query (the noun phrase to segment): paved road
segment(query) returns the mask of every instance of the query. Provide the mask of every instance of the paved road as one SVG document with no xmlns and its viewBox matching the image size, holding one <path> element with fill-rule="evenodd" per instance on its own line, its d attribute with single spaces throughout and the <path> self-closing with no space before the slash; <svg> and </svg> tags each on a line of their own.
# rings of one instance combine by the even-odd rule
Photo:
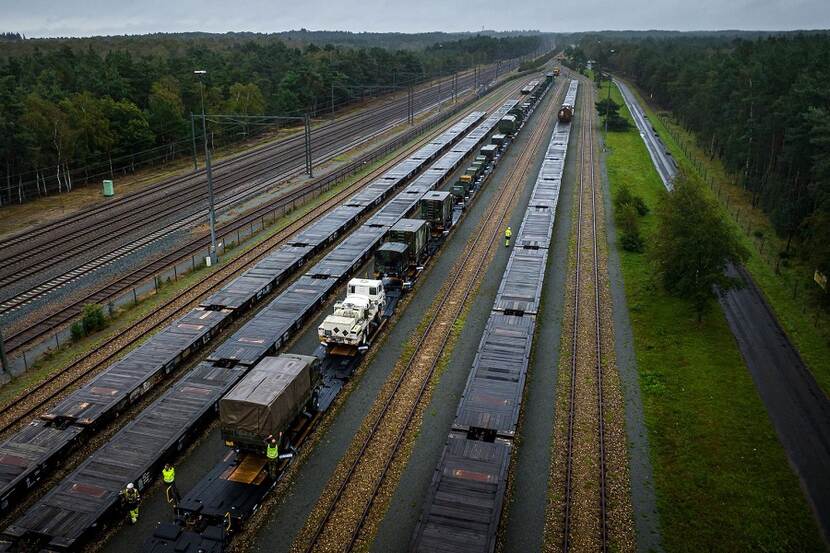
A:
<svg viewBox="0 0 830 553">
<path fill-rule="evenodd" d="M 826 542 L 830 542 L 830 400 L 820 388 L 776 318 L 771 308 L 745 268 L 729 266 L 727 274 L 740 279 L 744 286 L 721 295 L 719 299 L 730 327 L 789 460 L 800 480 Z M 671 190 L 670 181 L 664 178 L 665 164 L 654 159 L 666 150 L 661 143 L 656 147 L 654 133 L 641 128 L 641 132 L 666 187 Z M 639 114 L 638 127 L 646 121 L 642 116 L 642 110 L 626 85 L 615 80 L 630 111 Z"/>
<path fill-rule="evenodd" d="M 677 172 L 677 165 L 663 143 L 648 121 L 646 116 L 629 89 L 623 82 L 613 80 L 620 90 L 626 104 L 637 126 L 658 173 L 668 191 L 673 189 L 672 181 Z"/>
<path fill-rule="evenodd" d="M 730 327 L 734 335 L 790 462 L 800 478 L 810 504 L 817 518 L 826 542 L 830 536 L 830 402 L 782 329 L 762 294 L 743 267 L 729 267 L 728 274 L 741 280 L 745 284 L 742 288 L 730 290 L 719 298 Z"/>
</svg>

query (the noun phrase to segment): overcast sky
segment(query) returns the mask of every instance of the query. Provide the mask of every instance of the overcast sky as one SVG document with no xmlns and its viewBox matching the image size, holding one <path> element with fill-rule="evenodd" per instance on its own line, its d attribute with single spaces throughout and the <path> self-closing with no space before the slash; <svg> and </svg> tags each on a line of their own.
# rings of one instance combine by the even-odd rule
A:
<svg viewBox="0 0 830 553">
<path fill-rule="evenodd" d="M 830 0 L 523 0 L 450 1 L 446 0 L 238 0 L 0 0 L 0 31 L 16 31 L 32 37 L 137 34 L 152 32 L 201 31 L 213 32 L 242 31 L 268 32 L 294 29 L 415 32 L 439 30 L 452 31 L 535 29 L 560 32 L 611 29 L 664 29 L 687 30 L 736 29 L 780 30 L 830 28 Z"/>
</svg>

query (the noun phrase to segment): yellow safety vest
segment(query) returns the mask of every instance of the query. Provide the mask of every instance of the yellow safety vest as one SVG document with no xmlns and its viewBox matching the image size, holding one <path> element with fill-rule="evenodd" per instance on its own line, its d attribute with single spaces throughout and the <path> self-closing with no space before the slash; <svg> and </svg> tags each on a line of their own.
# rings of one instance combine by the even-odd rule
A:
<svg viewBox="0 0 830 553">
<path fill-rule="evenodd" d="M 278 445 L 274 444 L 268 443 L 266 449 L 266 457 L 271 460 L 278 459 Z"/>
<path fill-rule="evenodd" d="M 170 469 L 162 469 L 163 480 L 165 484 L 170 484 L 174 483 L 175 477 L 175 468 L 171 467 Z"/>
<path fill-rule="evenodd" d="M 509 228 L 505 230 L 505 236 L 506 238 L 510 238 L 512 235 L 512 233 L 510 229 Z"/>
</svg>

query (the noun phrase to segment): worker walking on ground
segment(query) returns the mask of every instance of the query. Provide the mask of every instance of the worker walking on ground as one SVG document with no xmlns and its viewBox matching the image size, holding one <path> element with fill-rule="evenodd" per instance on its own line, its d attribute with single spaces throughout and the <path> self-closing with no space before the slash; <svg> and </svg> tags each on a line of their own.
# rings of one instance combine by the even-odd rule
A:
<svg viewBox="0 0 830 553">
<path fill-rule="evenodd" d="M 163 466 L 162 472 L 163 480 L 166 487 L 166 493 L 167 501 L 175 508 L 181 500 L 181 497 L 178 491 L 175 481 L 175 468 L 170 464 L 168 463 Z"/>
<path fill-rule="evenodd" d="M 268 474 L 271 479 L 276 479 L 277 475 L 277 467 L 279 456 L 278 445 L 283 433 L 280 431 L 278 439 L 271 435 L 266 439 L 266 456 L 268 464 Z"/>
<path fill-rule="evenodd" d="M 121 493 L 122 500 L 128 511 L 128 515 L 131 523 L 136 525 L 139 515 L 139 508 L 140 496 L 138 491 L 135 487 L 133 483 L 128 483 L 125 488 Z"/>
<path fill-rule="evenodd" d="M 512 235 L 512 231 L 510 226 L 508 226 L 505 230 L 505 247 L 509 247 L 510 245 L 510 240 Z"/>
</svg>

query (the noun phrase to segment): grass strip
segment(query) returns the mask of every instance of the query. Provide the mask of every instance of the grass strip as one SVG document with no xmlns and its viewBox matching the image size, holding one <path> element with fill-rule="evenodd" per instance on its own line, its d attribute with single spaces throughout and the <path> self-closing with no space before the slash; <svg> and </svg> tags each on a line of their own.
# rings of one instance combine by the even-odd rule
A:
<svg viewBox="0 0 830 553">
<path fill-rule="evenodd" d="M 818 305 L 815 294 L 820 290 L 812 280 L 814 268 L 806 266 L 796 255 L 782 262 L 778 258 L 779 253 L 786 250 L 787 238 L 778 236 L 766 214 L 759 208 L 753 208 L 751 194 L 737 183 L 735 176 L 728 173 L 718 159 L 710 159 L 698 144 L 694 136 L 664 114 L 658 116 L 642 98 L 634 87 L 629 86 L 648 115 L 650 121 L 676 160 L 690 173 L 696 172 L 712 182 L 712 193 L 718 200 L 728 221 L 732 223 L 750 256 L 745 265 L 775 313 L 777 318 L 825 393 L 830 395 L 830 316 Z M 793 241 L 793 247 L 799 247 L 798 241 Z"/>
<path fill-rule="evenodd" d="M 664 294 L 647 255 L 620 250 L 620 255 L 648 431 L 664 545 L 667 551 L 818 551 L 824 547 L 797 480 L 790 467 L 721 310 L 715 308 L 700 325 L 687 302 Z M 666 193 L 635 126 L 623 133 L 608 133 L 606 163 L 612 194 L 624 185 L 643 198 L 653 211 L 640 220 L 643 237 L 647 246 L 653 242 L 656 228 L 654 209 L 660 196 Z M 620 114 L 632 120 L 615 86 L 611 97 L 622 106 Z"/>
</svg>

